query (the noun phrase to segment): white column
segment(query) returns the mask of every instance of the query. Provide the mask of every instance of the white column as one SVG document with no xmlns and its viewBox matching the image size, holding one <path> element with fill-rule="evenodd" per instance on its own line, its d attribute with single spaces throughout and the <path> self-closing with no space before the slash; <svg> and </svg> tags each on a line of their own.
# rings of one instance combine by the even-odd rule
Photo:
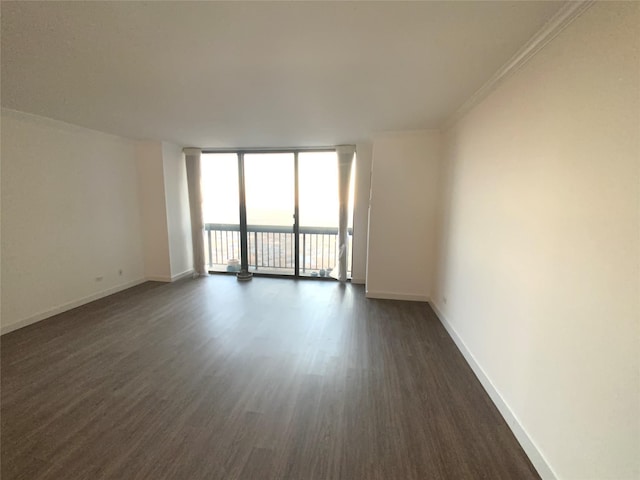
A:
<svg viewBox="0 0 640 480">
<path fill-rule="evenodd" d="M 348 221 L 348 208 L 350 179 L 355 150 L 355 146 L 351 145 L 342 145 L 336 147 L 338 165 L 339 181 L 339 218 L 338 241 L 338 273 L 337 277 L 340 282 L 346 282 L 347 278 L 347 257 L 348 239 L 347 235 Z"/>
<path fill-rule="evenodd" d="M 204 248 L 204 224 L 202 210 L 201 169 L 201 150 L 197 148 L 185 148 L 183 151 L 185 155 L 188 187 L 190 211 L 191 221 L 194 271 L 200 275 L 206 275 Z"/>
</svg>

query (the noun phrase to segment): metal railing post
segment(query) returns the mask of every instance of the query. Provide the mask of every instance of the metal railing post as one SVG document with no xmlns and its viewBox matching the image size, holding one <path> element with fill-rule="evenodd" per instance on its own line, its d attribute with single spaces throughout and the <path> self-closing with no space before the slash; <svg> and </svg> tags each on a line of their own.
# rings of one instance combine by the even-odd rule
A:
<svg viewBox="0 0 640 480">
<path fill-rule="evenodd" d="M 303 233 L 303 239 L 302 258 L 302 263 L 303 269 L 302 267 L 303 272 L 306 272 L 306 233 Z"/>
<path fill-rule="evenodd" d="M 257 239 L 257 232 L 253 232 L 254 234 L 254 254 L 255 252 L 254 258 L 254 262 L 255 270 L 258 270 L 258 253 L 257 244 L 258 246 Z"/>
</svg>

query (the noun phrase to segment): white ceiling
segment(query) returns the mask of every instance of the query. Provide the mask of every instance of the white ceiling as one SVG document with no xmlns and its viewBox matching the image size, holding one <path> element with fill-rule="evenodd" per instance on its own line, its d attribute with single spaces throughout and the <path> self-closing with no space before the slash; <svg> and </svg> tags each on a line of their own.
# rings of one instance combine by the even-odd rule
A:
<svg viewBox="0 0 640 480">
<path fill-rule="evenodd" d="M 1 27 L 2 106 L 130 137 L 171 141 L 178 144 L 208 147 L 316 146 L 364 141 L 377 131 L 437 128 L 533 35 L 562 6 L 561 2 L 257 2 L 113 2 L 2 2 Z"/>
</svg>

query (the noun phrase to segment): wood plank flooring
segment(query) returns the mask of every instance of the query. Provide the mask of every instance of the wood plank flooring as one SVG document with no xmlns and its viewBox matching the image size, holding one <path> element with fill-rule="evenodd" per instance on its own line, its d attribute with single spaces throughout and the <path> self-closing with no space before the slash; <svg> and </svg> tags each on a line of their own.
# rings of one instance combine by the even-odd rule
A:
<svg viewBox="0 0 640 480">
<path fill-rule="evenodd" d="M 426 304 L 365 299 L 361 286 L 303 280 L 260 278 L 240 284 L 231 276 L 218 275 L 170 284 L 147 283 L 1 337 L 1 453 L 2 480 L 96 479 L 289 479 L 294 480 L 531 479 L 539 477 L 443 327 Z"/>
</svg>

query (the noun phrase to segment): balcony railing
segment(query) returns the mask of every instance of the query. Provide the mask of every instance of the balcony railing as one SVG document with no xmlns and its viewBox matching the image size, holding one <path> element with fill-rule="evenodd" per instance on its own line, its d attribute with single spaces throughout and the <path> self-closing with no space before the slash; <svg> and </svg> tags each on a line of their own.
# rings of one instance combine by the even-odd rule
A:
<svg viewBox="0 0 640 480">
<path fill-rule="evenodd" d="M 293 273 L 295 252 L 294 233 L 292 227 L 267 225 L 248 225 L 248 259 L 250 271 L 271 271 L 283 273 Z M 336 266 L 338 247 L 338 227 L 304 227 L 300 226 L 300 274 L 305 275 L 326 272 Z M 240 259 L 240 227 L 236 224 L 224 224 L 206 223 L 205 227 L 207 242 L 206 255 L 209 268 L 221 270 L 226 268 L 230 259 Z M 348 255 L 347 262 L 350 271 L 351 260 L 352 228 L 348 232 Z"/>
</svg>

